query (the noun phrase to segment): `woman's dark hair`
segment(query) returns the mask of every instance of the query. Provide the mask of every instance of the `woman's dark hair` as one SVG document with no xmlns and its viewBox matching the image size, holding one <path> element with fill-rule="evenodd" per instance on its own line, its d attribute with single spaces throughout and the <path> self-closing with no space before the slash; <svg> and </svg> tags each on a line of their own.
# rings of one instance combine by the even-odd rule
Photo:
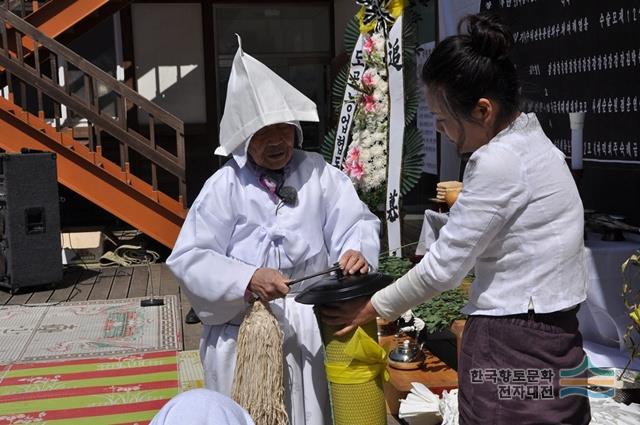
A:
<svg viewBox="0 0 640 425">
<path fill-rule="evenodd" d="M 516 70 L 508 56 L 514 44 L 514 40 L 510 30 L 498 17 L 485 15 L 469 15 L 459 22 L 458 29 L 465 27 L 467 33 L 448 37 L 436 46 L 422 70 L 422 79 L 427 86 L 457 120 L 471 120 L 471 112 L 481 97 L 491 98 L 500 104 L 501 111 L 497 124 L 503 124 L 518 111 L 519 101 L 518 97 L 519 85 Z"/>
</svg>

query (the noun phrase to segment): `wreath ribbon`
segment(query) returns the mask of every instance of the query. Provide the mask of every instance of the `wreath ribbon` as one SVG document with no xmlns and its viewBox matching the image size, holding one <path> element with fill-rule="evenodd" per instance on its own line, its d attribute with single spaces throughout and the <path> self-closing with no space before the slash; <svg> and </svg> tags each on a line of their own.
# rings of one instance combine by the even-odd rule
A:
<svg viewBox="0 0 640 425">
<path fill-rule="evenodd" d="M 362 33 L 369 33 L 376 29 L 382 29 L 386 34 L 386 28 L 394 23 L 397 18 L 401 15 L 406 4 L 406 0 L 356 0 L 356 4 L 362 6 L 357 15 L 360 21 L 360 29 Z"/>
</svg>

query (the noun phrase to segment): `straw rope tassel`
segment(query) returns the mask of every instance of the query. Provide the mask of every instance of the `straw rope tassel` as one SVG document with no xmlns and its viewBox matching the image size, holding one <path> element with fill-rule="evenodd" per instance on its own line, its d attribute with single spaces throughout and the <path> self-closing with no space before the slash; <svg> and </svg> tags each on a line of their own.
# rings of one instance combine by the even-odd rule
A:
<svg viewBox="0 0 640 425">
<path fill-rule="evenodd" d="M 232 392 L 232 398 L 249 412 L 256 425 L 288 425 L 288 419 L 283 400 L 283 334 L 276 319 L 266 304 L 261 301 L 257 301 L 252 304 L 240 327 L 237 344 L 237 355 Z"/>
</svg>

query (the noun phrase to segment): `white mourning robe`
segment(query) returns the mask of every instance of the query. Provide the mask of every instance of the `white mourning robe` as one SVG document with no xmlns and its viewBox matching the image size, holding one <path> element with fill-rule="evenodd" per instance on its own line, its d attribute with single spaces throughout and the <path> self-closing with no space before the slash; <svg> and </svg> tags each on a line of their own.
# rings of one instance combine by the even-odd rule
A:
<svg viewBox="0 0 640 425">
<path fill-rule="evenodd" d="M 194 389 L 179 394 L 167 402 L 151 421 L 149 425 L 254 425 L 253 421 L 247 412 L 231 399 L 223 395 L 207 389 Z"/>
<path fill-rule="evenodd" d="M 297 206 L 278 206 L 279 200 L 261 186 L 255 166 L 249 163 L 240 168 L 235 160 L 231 160 L 208 180 L 190 210 L 167 264 L 183 284 L 183 289 L 204 325 L 200 351 L 203 363 L 207 388 L 229 395 L 232 387 L 238 329 L 248 305 L 245 299 L 245 289 L 258 266 L 279 269 L 286 277 L 295 278 L 321 271 L 337 261 L 346 250 L 353 249 L 362 252 L 371 266 L 376 267 L 379 250 L 379 221 L 359 199 L 350 180 L 340 171 L 326 163 L 320 155 L 296 150 L 285 170 L 285 185 L 294 187 L 298 192 Z M 285 378 L 285 404 L 292 425 L 319 425 L 331 422 L 321 338 L 312 307 L 294 302 L 294 295 L 311 282 L 307 281 L 292 286 L 290 296 L 270 302 L 272 311 L 284 332 Z M 261 348 L 256 341 L 256 351 Z"/>
</svg>

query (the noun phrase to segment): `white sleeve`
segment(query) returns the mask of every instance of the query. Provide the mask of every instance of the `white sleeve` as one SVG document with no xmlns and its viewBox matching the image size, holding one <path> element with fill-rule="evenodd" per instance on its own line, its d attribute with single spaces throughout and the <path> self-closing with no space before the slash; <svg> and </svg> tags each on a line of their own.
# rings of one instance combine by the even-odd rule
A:
<svg viewBox="0 0 640 425">
<path fill-rule="evenodd" d="M 444 213 L 440 213 L 430 210 L 425 210 L 423 219 L 423 223 L 417 247 L 416 248 L 415 254 L 424 256 L 429 251 L 430 247 L 438 238 L 442 227 L 447 223 L 449 216 Z"/>
<path fill-rule="evenodd" d="M 363 254 L 372 268 L 377 270 L 380 245 L 379 233 L 380 227 L 380 221 L 359 198 L 349 178 L 337 168 L 325 163 L 325 167 L 321 178 L 324 191 L 324 198 L 323 203 L 326 209 L 326 217 L 323 229 L 325 244 L 329 251 L 331 265 L 337 262 L 343 253 L 350 249 L 357 250 Z"/>
<path fill-rule="evenodd" d="M 233 259 L 226 256 L 228 246 L 235 224 L 235 216 L 231 207 L 232 184 L 223 178 L 217 179 L 215 175 L 207 184 L 189 211 L 173 250 L 166 263 L 178 279 L 182 281 L 182 287 L 198 316 L 205 325 L 213 325 L 226 323 L 246 308 L 244 297 L 245 291 L 257 267 Z"/>
<path fill-rule="evenodd" d="M 381 290 L 372 297 L 372 304 L 380 316 L 393 320 L 407 310 L 444 291 L 458 286 L 474 265 L 477 258 L 508 222 L 525 207 L 530 197 L 525 180 L 525 168 L 516 155 L 503 149 L 494 147 L 492 151 L 477 152 L 468 163 L 465 171 L 464 188 L 451 210 L 448 222 L 441 230 L 439 237 L 429 251 L 415 267 L 393 284 Z"/>
</svg>

